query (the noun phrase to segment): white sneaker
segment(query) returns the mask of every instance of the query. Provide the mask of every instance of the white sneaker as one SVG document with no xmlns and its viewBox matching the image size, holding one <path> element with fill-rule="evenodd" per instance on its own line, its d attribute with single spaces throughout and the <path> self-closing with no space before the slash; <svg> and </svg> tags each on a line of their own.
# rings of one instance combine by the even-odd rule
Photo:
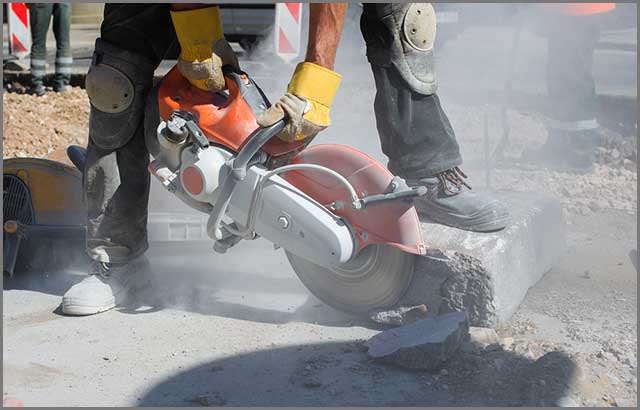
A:
<svg viewBox="0 0 640 410">
<path fill-rule="evenodd" d="M 64 295 L 62 299 L 62 313 L 68 315 L 91 315 L 109 310 L 123 302 L 131 291 L 145 285 L 149 264 L 147 258 L 143 256 L 128 263 L 113 263 L 93 262 L 88 277 L 71 287 Z"/>
</svg>

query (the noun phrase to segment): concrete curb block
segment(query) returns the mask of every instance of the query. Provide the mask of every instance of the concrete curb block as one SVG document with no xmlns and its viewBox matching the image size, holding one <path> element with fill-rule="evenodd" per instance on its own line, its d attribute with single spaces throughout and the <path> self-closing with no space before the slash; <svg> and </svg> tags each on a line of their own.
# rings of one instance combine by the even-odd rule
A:
<svg viewBox="0 0 640 410">
<path fill-rule="evenodd" d="M 494 327 L 508 320 L 523 300 L 529 288 L 535 284 L 558 262 L 564 251 L 564 222 L 560 203 L 556 200 L 538 195 L 519 193 L 495 195 L 511 205 L 512 223 L 502 232 L 484 234 L 469 232 L 430 223 L 422 223 L 428 250 L 427 256 L 417 259 L 413 281 L 408 292 L 398 304 L 405 305 L 427 304 L 430 315 L 437 315 L 453 311 L 467 310 L 471 326 Z"/>
</svg>

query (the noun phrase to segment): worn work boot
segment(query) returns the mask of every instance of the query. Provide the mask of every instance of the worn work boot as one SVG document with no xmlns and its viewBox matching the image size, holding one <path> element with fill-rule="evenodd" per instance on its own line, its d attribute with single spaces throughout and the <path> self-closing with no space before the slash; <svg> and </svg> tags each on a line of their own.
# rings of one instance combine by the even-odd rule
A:
<svg viewBox="0 0 640 410">
<path fill-rule="evenodd" d="M 46 90 L 43 84 L 41 83 L 34 83 L 29 90 L 30 94 L 38 96 L 38 97 L 43 96 L 46 94 Z"/>
<path fill-rule="evenodd" d="M 94 261 L 87 278 L 71 287 L 64 295 L 62 301 L 62 310 L 65 315 L 91 315 L 112 309 L 126 299 L 130 292 L 144 286 L 148 280 L 149 263 L 146 257 L 142 256 L 129 263 L 106 263 Z"/>
<path fill-rule="evenodd" d="M 423 185 L 428 189 L 426 194 L 414 200 L 414 204 L 418 213 L 436 223 L 465 230 L 480 232 L 489 232 L 501 230 L 506 226 L 510 219 L 510 214 L 506 205 L 500 201 L 482 196 L 472 191 L 470 186 L 463 179 L 467 177 L 459 168 L 456 167 L 440 173 L 433 177 L 422 179 L 418 181 L 407 181 L 411 185 Z"/>
<path fill-rule="evenodd" d="M 62 82 L 55 82 L 53 86 L 53 88 L 54 92 L 63 93 L 68 91 L 69 87 L 68 85 Z"/>
</svg>

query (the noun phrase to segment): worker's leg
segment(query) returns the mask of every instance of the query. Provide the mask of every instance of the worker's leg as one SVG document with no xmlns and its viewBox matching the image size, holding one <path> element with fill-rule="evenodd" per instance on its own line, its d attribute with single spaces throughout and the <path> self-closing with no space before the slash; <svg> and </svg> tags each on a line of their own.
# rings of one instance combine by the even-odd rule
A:
<svg viewBox="0 0 640 410">
<path fill-rule="evenodd" d="M 97 40 L 91 68 L 86 78 L 86 87 L 91 103 L 89 140 L 84 176 L 84 184 L 88 210 L 87 227 L 87 252 L 94 261 L 93 275 L 71 288 L 63 297 L 63 311 L 68 314 L 90 314 L 113 308 L 140 279 L 142 255 L 147 248 L 147 207 L 150 179 L 147 170 L 149 154 L 145 145 L 143 129 L 144 97 L 152 85 L 153 73 L 175 36 L 172 29 L 168 4 L 144 5 L 107 3 L 105 7 L 105 15 L 101 30 L 101 38 Z"/>
<path fill-rule="evenodd" d="M 436 94 L 436 86 L 432 45 L 435 34 L 435 17 L 430 5 L 388 4 L 365 4 L 361 25 L 367 46 L 367 55 L 373 71 L 377 92 L 374 105 L 377 125 L 383 151 L 389 158 L 389 167 L 391 171 L 415 184 L 427 186 L 429 193 L 416 201 L 416 209 L 424 215 L 439 223 L 468 230 L 485 231 L 502 229 L 508 221 L 509 215 L 506 206 L 498 201 L 475 194 L 465 186 L 464 176 L 458 168 L 462 161 L 454 132 Z"/>
<path fill-rule="evenodd" d="M 596 116 L 597 105 L 595 83 L 592 72 L 594 51 L 599 35 L 599 28 L 595 19 L 591 16 L 573 16 L 563 18 L 558 24 L 550 27 L 548 42 L 547 85 L 551 120 L 548 129 L 551 144 L 559 145 L 570 165 L 581 168 L 589 167 L 593 163 L 595 150 L 599 142 L 599 126 Z"/>
<path fill-rule="evenodd" d="M 412 90 L 401 77 L 394 66 L 383 67 L 372 65 L 377 92 L 375 97 L 374 108 L 382 149 L 389 158 L 388 168 L 392 171 L 406 178 L 417 179 L 428 177 L 460 165 L 462 161 L 454 132 L 436 94 L 423 95 Z"/>
<path fill-rule="evenodd" d="M 30 26 L 32 41 L 30 57 L 31 83 L 33 93 L 37 95 L 45 95 L 44 80 L 46 72 L 46 38 L 52 14 L 53 4 L 41 3 L 36 3 L 31 6 L 29 15 L 30 17 Z"/>
<path fill-rule="evenodd" d="M 59 3 L 54 3 L 53 8 L 53 30 L 56 41 L 56 53 L 55 68 L 54 91 L 60 92 L 65 91 L 70 82 L 72 66 L 72 52 L 70 42 L 70 29 L 71 7 L 69 4 Z"/>
</svg>

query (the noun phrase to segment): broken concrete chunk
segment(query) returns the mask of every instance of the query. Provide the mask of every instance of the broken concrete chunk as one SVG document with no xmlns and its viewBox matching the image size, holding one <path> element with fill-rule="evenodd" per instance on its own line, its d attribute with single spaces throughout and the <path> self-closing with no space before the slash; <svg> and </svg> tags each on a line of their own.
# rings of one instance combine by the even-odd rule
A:
<svg viewBox="0 0 640 410">
<path fill-rule="evenodd" d="M 467 352 L 473 352 L 479 350 L 495 350 L 501 347 L 501 342 L 496 332 L 492 328 L 476 327 L 469 327 L 469 340 L 463 344 L 462 349 Z"/>
<path fill-rule="evenodd" d="M 481 327 L 470 327 L 469 329 L 470 341 L 480 346 L 485 347 L 490 345 L 499 343 L 500 339 L 494 329 Z"/>
<path fill-rule="evenodd" d="M 491 233 L 470 232 L 432 223 L 422 223 L 428 253 L 424 257 L 416 259 L 412 282 L 398 305 L 403 306 L 424 304 L 428 306 L 430 315 L 437 315 L 455 311 L 467 311 L 471 326 L 494 327 L 508 320 L 523 300 L 529 288 L 534 285 L 558 262 L 564 251 L 564 223 L 561 204 L 555 199 L 542 197 L 536 194 L 514 193 L 491 193 L 509 204 L 512 222 L 502 231 Z"/>
<path fill-rule="evenodd" d="M 373 310 L 368 314 L 371 320 L 379 324 L 399 326 L 410 324 L 423 319 L 427 319 L 427 306 L 423 304 L 415 306 L 404 306 L 388 309 L 379 309 Z"/>
<path fill-rule="evenodd" d="M 372 358 L 381 362 L 393 364 L 412 369 L 434 370 L 438 368 L 451 357 L 468 337 L 469 326 L 466 312 L 455 312 L 418 321 L 408 325 L 381 332 L 369 339 L 366 344 L 368 348 L 368 355 Z"/>
</svg>

